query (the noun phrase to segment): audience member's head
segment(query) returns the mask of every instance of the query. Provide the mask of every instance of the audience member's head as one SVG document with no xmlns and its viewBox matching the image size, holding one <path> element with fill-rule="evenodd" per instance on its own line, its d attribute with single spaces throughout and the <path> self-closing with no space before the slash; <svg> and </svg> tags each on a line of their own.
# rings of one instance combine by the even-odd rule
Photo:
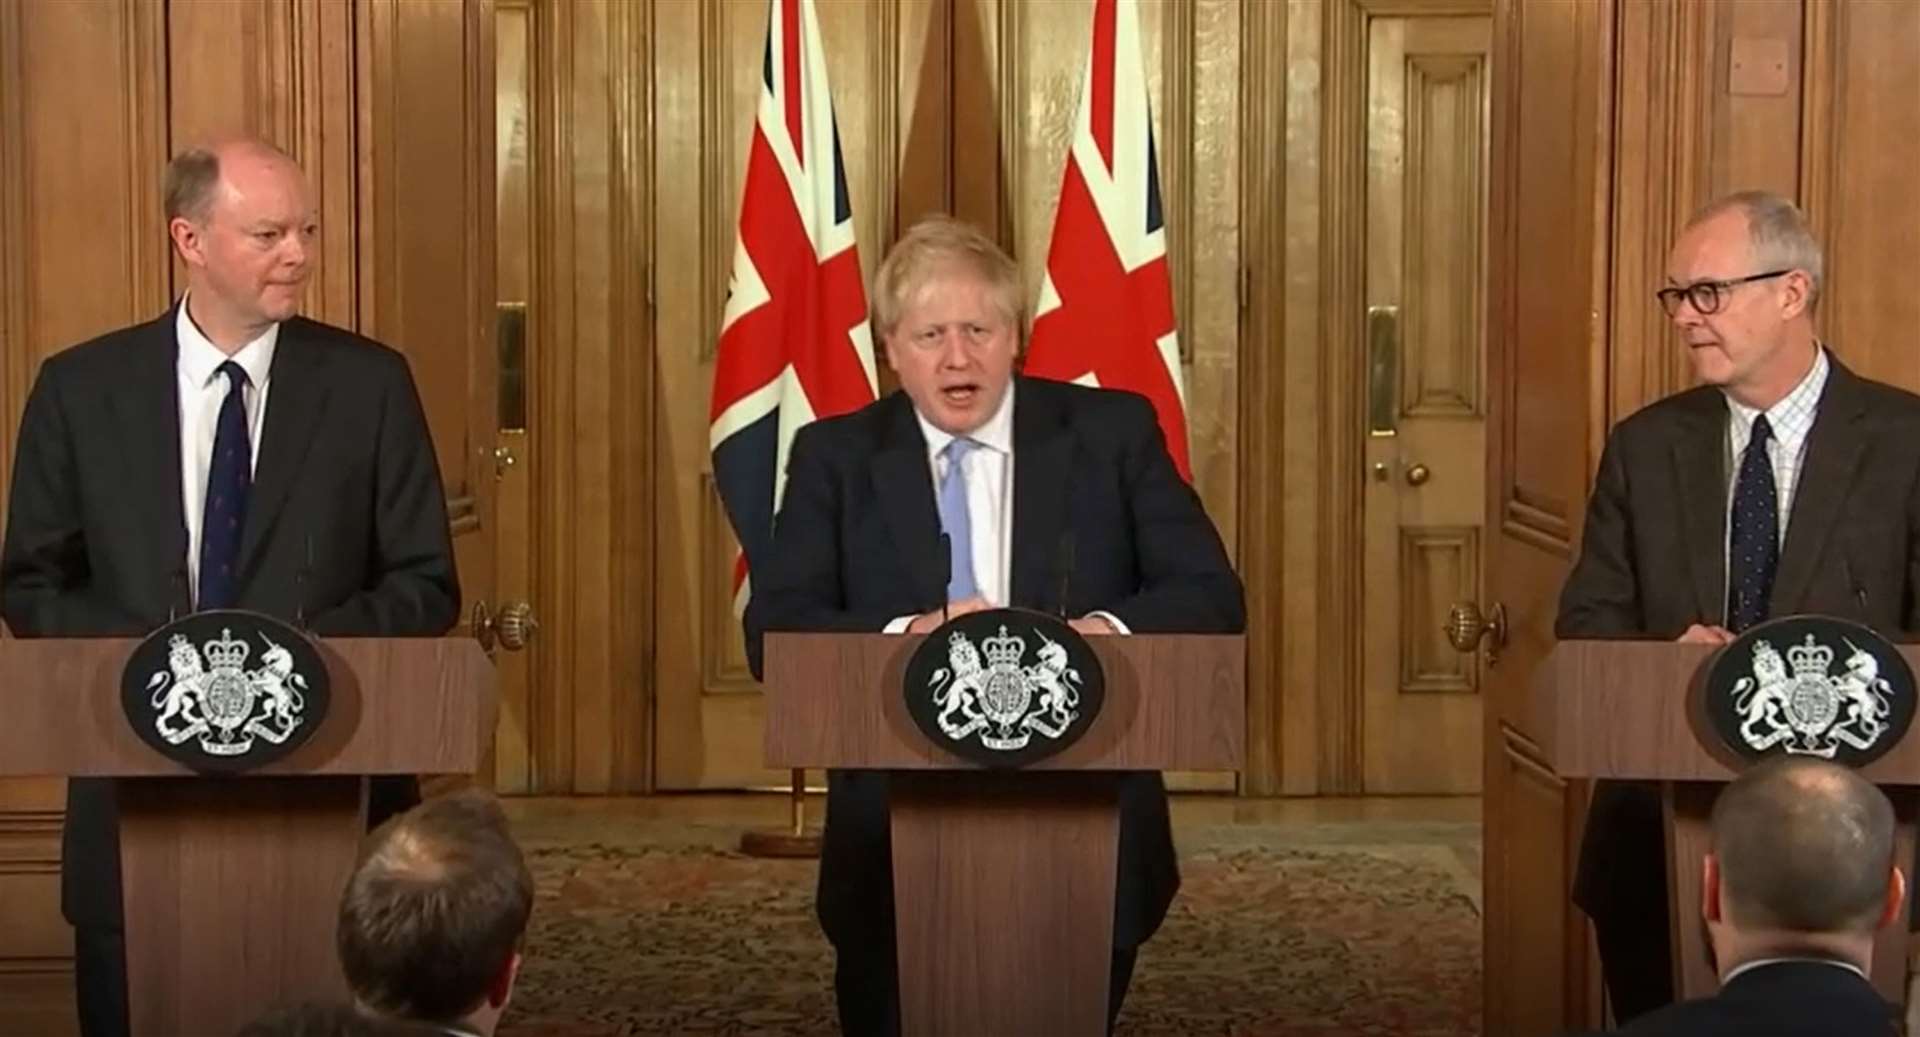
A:
<svg viewBox="0 0 1920 1037">
<path fill-rule="evenodd" d="M 497 801 L 483 792 L 469 791 L 428 801 L 388 821 L 371 834 L 361 860 L 347 886 L 339 916 L 338 949 L 347 981 L 361 1006 L 390 1017 L 456 1026 L 490 1036 L 510 997 L 520 963 L 520 950 L 532 904 L 532 880 Z"/>
<path fill-rule="evenodd" d="M 1905 879 L 1894 860 L 1894 816 L 1888 797 L 1852 770 L 1825 760 L 1783 756 L 1765 761 L 1745 772 L 1722 792 L 1711 814 L 1712 848 L 1704 863 L 1703 909 L 1722 972 L 1759 958 L 1810 954 L 1831 957 L 1870 968 L 1874 930 L 1898 917 L 1905 897 Z"/>
<path fill-rule="evenodd" d="M 241 1028 L 234 1037 L 433 1037 L 435 1032 L 424 1025 L 370 1016 L 349 1005 L 311 1002 L 275 1009 Z"/>
</svg>

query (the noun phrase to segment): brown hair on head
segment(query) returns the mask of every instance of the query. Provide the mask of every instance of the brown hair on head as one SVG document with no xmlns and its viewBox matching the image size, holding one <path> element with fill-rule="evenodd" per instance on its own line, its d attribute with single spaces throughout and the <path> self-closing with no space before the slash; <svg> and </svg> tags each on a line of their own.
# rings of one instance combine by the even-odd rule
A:
<svg viewBox="0 0 1920 1037">
<path fill-rule="evenodd" d="M 533 894 L 531 876 L 496 798 L 477 789 L 430 800 L 388 821 L 369 836 L 363 855 L 348 883 L 339 912 L 337 947 L 349 985 L 361 1004 L 392 1016 L 441 1023 L 455 1022 L 477 1009 L 522 943 L 531 911 Z"/>
</svg>

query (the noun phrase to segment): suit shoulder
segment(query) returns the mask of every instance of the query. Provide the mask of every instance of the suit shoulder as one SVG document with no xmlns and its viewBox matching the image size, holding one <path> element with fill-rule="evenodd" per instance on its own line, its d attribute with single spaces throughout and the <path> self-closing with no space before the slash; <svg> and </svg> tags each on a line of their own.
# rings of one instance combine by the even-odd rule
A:
<svg viewBox="0 0 1920 1037">
<path fill-rule="evenodd" d="M 42 368 L 44 376 L 85 381 L 104 376 L 115 376 L 125 371 L 127 360 L 142 348 L 159 347 L 158 337 L 171 335 L 169 326 L 172 310 L 166 315 L 143 323 L 119 328 L 61 350 L 46 358 Z"/>
<path fill-rule="evenodd" d="M 1152 403 L 1142 394 L 1129 390 L 1088 386 L 1042 378 L 1022 377 L 1018 392 L 1041 398 L 1058 407 L 1073 419 L 1098 424 L 1121 423 L 1155 424 L 1157 420 Z"/>
<path fill-rule="evenodd" d="M 361 373 L 393 375 L 402 374 L 411 379 L 409 362 L 403 353 L 378 341 L 350 330 L 302 317 L 293 317 L 283 325 L 283 335 L 289 333 L 307 346 L 321 352 L 331 362 L 349 365 Z"/>
<path fill-rule="evenodd" d="M 1699 386 L 1651 402 L 1617 423 L 1609 434 L 1609 439 L 1625 442 L 1635 442 L 1651 437 L 1662 437 L 1682 423 L 1703 416 L 1714 418 L 1724 412 L 1724 398 L 1719 389 L 1711 386 Z"/>
<path fill-rule="evenodd" d="M 1857 392 L 1868 407 L 1901 422 L 1920 422 L 1920 396 L 1903 388 L 1883 382 L 1857 376 Z"/>
<path fill-rule="evenodd" d="M 860 444 L 877 442 L 882 436 L 885 429 L 897 418 L 896 409 L 904 403 L 894 398 L 899 395 L 897 391 L 853 411 L 817 419 L 802 426 L 795 433 L 796 446 L 803 438 L 817 446 L 838 450 L 851 448 Z"/>
<path fill-rule="evenodd" d="M 1617 1037 L 1697 1037 L 1725 1032 L 1728 1014 L 1727 1007 L 1717 998 L 1708 997 L 1671 1004 L 1635 1019 L 1617 1031 Z"/>
</svg>

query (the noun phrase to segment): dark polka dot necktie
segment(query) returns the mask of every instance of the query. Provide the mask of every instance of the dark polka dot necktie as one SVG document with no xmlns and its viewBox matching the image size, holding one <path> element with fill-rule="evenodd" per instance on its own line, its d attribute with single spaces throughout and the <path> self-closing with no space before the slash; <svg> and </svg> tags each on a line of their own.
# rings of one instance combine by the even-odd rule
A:
<svg viewBox="0 0 1920 1037">
<path fill-rule="evenodd" d="M 198 608 L 203 609 L 230 608 L 236 604 L 236 569 L 251 482 L 251 444 L 243 396 L 250 379 L 240 365 L 228 360 L 216 372 L 226 376 L 230 386 L 218 412 L 203 512 L 199 561 Z"/>
<path fill-rule="evenodd" d="M 1765 414 L 1756 417 L 1749 442 L 1743 454 L 1735 486 L 1730 516 L 1728 626 L 1735 634 L 1767 618 L 1769 600 L 1779 556 L 1779 513 L 1777 488 L 1766 445 L 1773 435 Z"/>
</svg>

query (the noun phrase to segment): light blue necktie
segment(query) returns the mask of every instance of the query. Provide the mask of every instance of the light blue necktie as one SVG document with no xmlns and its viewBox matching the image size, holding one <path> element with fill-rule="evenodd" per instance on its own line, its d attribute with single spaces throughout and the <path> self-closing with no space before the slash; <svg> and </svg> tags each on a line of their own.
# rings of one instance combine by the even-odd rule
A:
<svg viewBox="0 0 1920 1037">
<path fill-rule="evenodd" d="M 964 458 L 980 444 L 968 438 L 954 438 L 941 452 L 947 464 L 938 489 L 938 508 L 941 527 L 950 539 L 950 570 L 947 595 L 949 601 L 960 601 L 977 594 L 973 563 L 966 480 L 963 468 Z"/>
</svg>

